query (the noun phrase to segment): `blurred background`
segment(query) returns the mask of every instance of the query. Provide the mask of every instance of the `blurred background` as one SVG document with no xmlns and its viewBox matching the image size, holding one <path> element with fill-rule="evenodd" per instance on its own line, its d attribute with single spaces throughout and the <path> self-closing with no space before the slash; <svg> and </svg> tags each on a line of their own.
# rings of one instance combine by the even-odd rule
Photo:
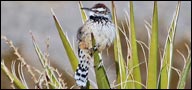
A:
<svg viewBox="0 0 192 90">
<path fill-rule="evenodd" d="M 31 1 L 1 1 L 1 35 L 5 35 L 8 39 L 12 40 L 14 45 L 19 48 L 19 51 L 26 61 L 27 63 L 36 68 L 42 70 L 42 67 L 39 61 L 33 46 L 32 39 L 29 31 L 33 31 L 32 32 L 35 38 L 41 49 L 44 51 L 46 50 L 46 44 L 45 42 L 47 38 L 50 38 L 49 59 L 53 67 L 58 68 L 60 73 L 66 72 L 62 75 L 67 84 L 70 88 L 74 84 L 74 80 L 72 78 L 68 78 L 74 74 L 68 60 L 68 58 L 64 49 L 58 33 L 55 26 L 50 9 L 53 8 L 56 15 L 60 22 L 63 29 L 67 34 L 70 41 L 77 53 L 76 38 L 76 33 L 79 27 L 83 25 L 77 1 L 37 1 L 39 2 Z M 191 49 L 191 1 L 181 1 L 181 7 L 176 32 L 175 44 L 174 45 L 176 49 L 180 50 L 187 58 L 187 50 L 183 44 L 187 43 Z M 136 27 L 136 33 L 137 39 L 146 43 L 148 42 L 147 37 L 147 31 L 145 27 L 145 20 L 150 22 L 151 20 L 153 9 L 153 1 L 133 1 L 134 7 L 134 11 Z M 159 29 L 159 47 L 161 51 L 163 50 L 168 30 L 176 8 L 177 2 L 175 1 L 158 1 Z M 108 50 L 109 54 L 108 56 L 105 50 L 103 53 L 104 65 L 107 71 L 111 85 L 113 83 L 116 77 L 115 73 L 115 67 L 113 53 L 113 46 Z M 5 59 L 5 63 L 10 69 L 11 61 L 16 59 L 16 57 L 13 53 L 13 50 L 1 40 L 1 59 Z M 115 1 L 116 8 L 117 10 L 118 22 L 124 22 L 125 18 L 125 11 L 129 11 L 129 2 L 123 1 Z M 184 64 L 183 59 L 177 52 L 174 52 L 173 61 L 173 66 L 177 69 L 182 70 Z M 97 3 L 103 3 L 111 9 L 111 2 L 107 1 L 83 1 L 82 3 L 84 7 L 91 7 Z M 1 70 L 1 89 L 11 88 L 10 85 L 10 81 Z M 172 73 L 172 81 L 171 88 L 176 88 L 177 83 L 179 78 L 174 70 Z M 96 89 L 94 72 L 90 69 L 89 78 Z M 145 65 L 141 65 L 142 80 L 144 84 L 146 79 L 145 72 Z M 191 89 L 191 73 L 189 73 L 186 84 L 186 88 Z M 139 51 L 140 61 L 144 60 L 143 56 L 141 51 Z M 122 41 L 122 47 L 126 49 L 126 46 Z M 29 79 L 26 80 L 30 82 L 30 77 L 24 76 Z M 125 57 L 126 59 L 126 51 L 123 51 Z M 32 84 L 29 88 L 34 88 Z M 140 48 L 140 46 L 137 47 Z"/>
</svg>

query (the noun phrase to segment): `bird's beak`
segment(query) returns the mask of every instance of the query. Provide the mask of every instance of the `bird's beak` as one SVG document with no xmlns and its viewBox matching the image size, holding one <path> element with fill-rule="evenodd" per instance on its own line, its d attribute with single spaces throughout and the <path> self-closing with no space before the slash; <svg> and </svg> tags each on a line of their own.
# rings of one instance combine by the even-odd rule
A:
<svg viewBox="0 0 192 90">
<path fill-rule="evenodd" d="M 92 11 L 92 9 L 88 8 L 80 8 L 88 11 Z"/>
</svg>

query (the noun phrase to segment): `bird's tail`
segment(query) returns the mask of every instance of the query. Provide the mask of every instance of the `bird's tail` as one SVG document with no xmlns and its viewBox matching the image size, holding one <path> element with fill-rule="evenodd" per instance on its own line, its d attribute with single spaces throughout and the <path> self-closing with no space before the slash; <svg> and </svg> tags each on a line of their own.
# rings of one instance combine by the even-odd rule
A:
<svg viewBox="0 0 192 90">
<path fill-rule="evenodd" d="M 74 77 L 76 81 L 76 83 L 78 86 L 85 87 L 87 82 L 88 77 L 88 73 L 91 57 L 91 55 L 86 51 L 88 50 L 78 48 L 78 51 L 79 63 L 75 73 L 75 77 Z"/>
</svg>

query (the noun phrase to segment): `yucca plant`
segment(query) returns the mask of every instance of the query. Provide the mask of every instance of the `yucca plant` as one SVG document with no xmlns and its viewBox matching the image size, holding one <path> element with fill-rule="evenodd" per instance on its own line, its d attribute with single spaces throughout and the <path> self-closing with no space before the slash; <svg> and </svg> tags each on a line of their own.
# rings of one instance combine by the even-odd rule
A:
<svg viewBox="0 0 192 90">
<path fill-rule="evenodd" d="M 116 69 L 116 82 L 114 85 L 110 84 L 109 79 L 103 66 L 102 65 L 101 69 L 94 68 L 98 89 L 108 89 L 112 88 L 125 89 L 140 89 L 144 88 L 149 89 L 169 89 L 170 85 L 171 73 L 172 69 L 177 71 L 180 77 L 177 87 L 179 89 L 184 89 L 186 80 L 188 74 L 191 67 L 191 51 L 187 45 L 188 54 L 187 58 L 184 57 L 185 64 L 183 69 L 180 73 L 178 69 L 177 69 L 172 66 L 173 59 L 174 41 L 176 30 L 177 22 L 179 14 L 181 2 L 178 3 L 176 10 L 168 31 L 168 35 L 166 41 L 165 47 L 163 51 L 163 57 L 160 57 L 161 61 L 160 66 L 161 64 L 159 75 L 157 67 L 158 63 L 158 51 L 159 53 L 158 44 L 158 4 L 156 0 L 154 3 L 152 22 L 147 22 L 146 20 L 145 26 L 147 30 L 149 39 L 148 45 L 143 42 L 136 39 L 137 35 L 135 31 L 136 30 L 134 16 L 134 5 L 132 1 L 129 2 L 130 10 L 129 15 L 127 12 L 125 18 L 126 24 L 122 24 L 122 28 L 117 22 L 117 18 L 115 4 L 112 0 L 112 18 L 116 28 L 116 37 L 114 43 L 114 50 Z M 14 50 L 14 54 L 19 58 L 11 64 L 11 71 L 6 67 L 3 60 L 1 62 L 1 70 L 4 71 L 11 81 L 11 86 L 14 88 L 24 89 L 29 88 L 25 80 L 23 72 L 23 68 L 27 68 L 28 71 L 32 77 L 35 84 L 35 88 L 59 89 L 64 88 L 74 88 L 75 84 L 71 87 L 67 87 L 65 81 L 61 77 L 61 71 L 60 73 L 50 65 L 47 54 L 43 54 L 35 40 L 35 39 L 31 32 L 33 44 L 36 52 L 43 67 L 43 71 L 38 70 L 26 63 L 23 57 L 18 53 L 18 49 L 14 46 L 12 41 L 8 40 L 5 36 L 1 36 L 1 39 L 5 40 L 6 43 Z M 51 10 L 56 27 L 64 47 L 68 57 L 73 71 L 75 72 L 76 68 L 78 64 L 78 59 L 71 45 L 58 20 L 53 10 Z M 123 35 L 126 41 L 127 51 L 127 58 L 123 58 L 121 43 L 122 41 L 120 37 L 120 33 Z M 147 72 L 146 78 L 146 85 L 142 83 L 141 79 L 142 74 L 140 70 L 140 65 L 145 63 Z M 141 46 L 145 60 L 145 62 L 139 62 L 137 43 Z M 79 7 L 82 18 L 83 24 L 87 20 L 87 16 L 84 10 L 81 9 L 83 6 L 82 2 L 79 2 Z M 100 53 L 96 52 L 94 54 L 94 65 L 98 66 L 100 59 L 98 55 Z M 15 62 L 19 62 L 18 66 L 18 70 L 19 76 L 15 75 Z M 93 88 L 92 84 L 88 81 L 86 88 L 90 89 Z M 92 41 L 93 47 L 95 42 L 94 37 L 92 37 Z M 146 53 L 144 52 L 149 52 L 148 60 L 146 57 Z M 39 76 L 37 79 L 37 75 L 34 74 L 36 72 Z M 126 30 L 128 30 L 129 34 L 126 34 Z M 145 51 L 144 48 L 147 48 L 148 51 Z M 182 53 L 177 50 L 182 56 Z M 128 27 L 125 29 L 125 25 Z"/>
</svg>

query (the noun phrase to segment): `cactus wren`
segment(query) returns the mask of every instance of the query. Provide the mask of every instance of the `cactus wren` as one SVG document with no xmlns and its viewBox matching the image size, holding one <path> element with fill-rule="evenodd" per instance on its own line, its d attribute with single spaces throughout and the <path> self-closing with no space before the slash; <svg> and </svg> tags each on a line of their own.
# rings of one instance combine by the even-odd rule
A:
<svg viewBox="0 0 192 90">
<path fill-rule="evenodd" d="M 85 87 L 87 82 L 88 76 L 88 71 L 90 63 L 90 59 L 91 61 L 92 59 L 93 52 L 91 51 L 97 50 L 100 52 L 111 45 L 115 37 L 115 28 L 113 22 L 112 24 L 112 19 L 110 10 L 104 4 L 100 3 L 99 3 L 90 8 L 81 8 L 89 12 L 89 18 L 84 24 L 82 27 L 80 27 L 77 33 L 78 47 L 78 51 L 79 63 L 75 73 L 75 77 L 74 77 L 78 86 Z M 91 40 L 92 34 L 95 40 L 95 46 L 92 46 L 92 38 Z"/>
</svg>

